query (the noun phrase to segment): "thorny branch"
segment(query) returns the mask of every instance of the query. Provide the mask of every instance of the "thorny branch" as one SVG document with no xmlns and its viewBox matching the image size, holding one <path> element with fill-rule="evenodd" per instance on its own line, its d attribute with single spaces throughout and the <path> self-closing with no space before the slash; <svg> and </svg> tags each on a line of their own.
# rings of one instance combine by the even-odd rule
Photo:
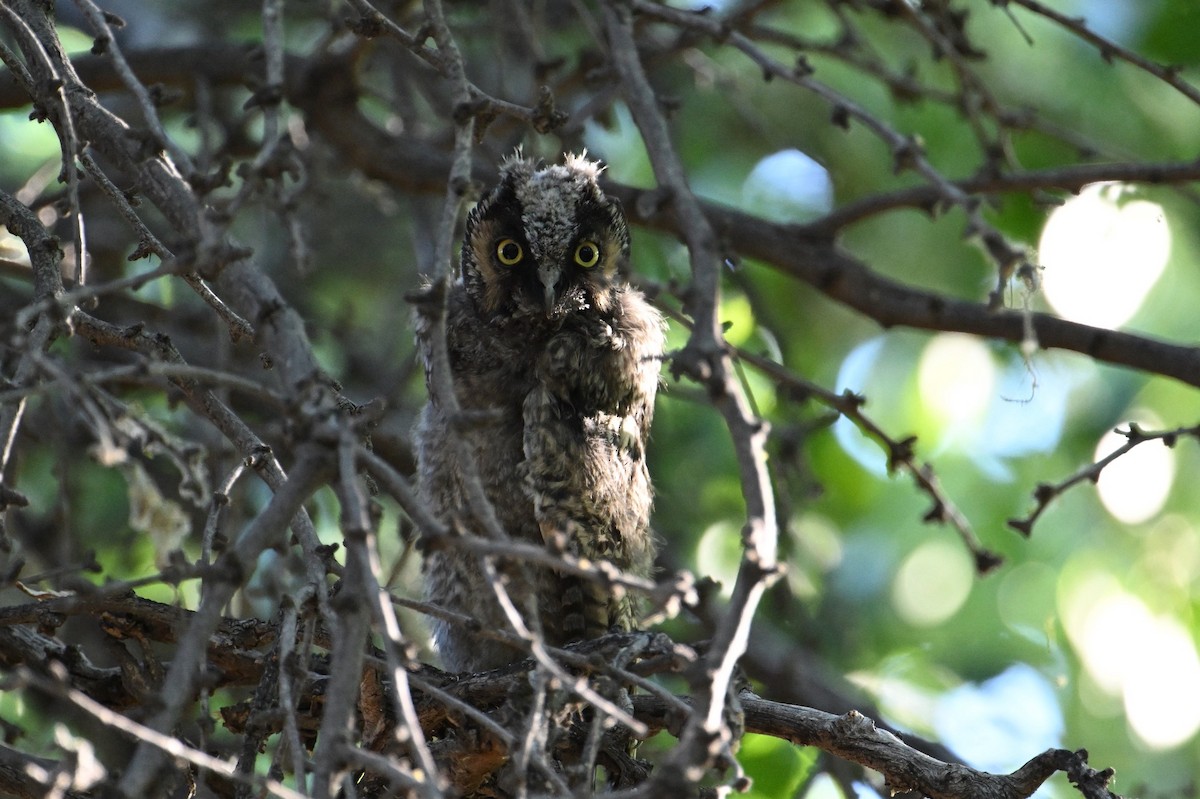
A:
<svg viewBox="0 0 1200 799">
<path fill-rule="evenodd" d="M 790 81 L 822 98 L 834 109 L 835 119 L 845 128 L 851 119 L 861 122 L 886 143 L 891 151 L 896 174 L 914 169 L 937 190 L 941 204 L 951 207 L 960 207 L 966 214 L 969 222 L 964 237 L 979 239 L 997 267 L 998 287 L 990 296 L 989 307 L 994 310 L 1002 306 L 1003 292 L 1017 266 L 1028 257 L 1023 249 L 1014 247 L 982 214 L 982 204 L 979 199 L 970 197 L 931 164 L 919 141 L 898 132 L 860 104 L 812 77 L 805 65 L 787 66 L 771 58 L 738 31 L 730 31 L 710 15 L 675 10 L 670 7 L 640 0 L 635 0 L 633 6 L 639 13 L 656 16 L 677 25 L 702 30 L 711 36 L 722 38 L 754 61 L 767 75 Z M 917 12 L 909 10 L 916 18 Z"/>
<path fill-rule="evenodd" d="M 990 0 L 997 4 L 1011 3 L 1052 21 L 1081 40 L 1093 45 L 1105 61 L 1121 60 L 1155 77 L 1195 103 L 1200 106 L 1200 89 L 1182 77 L 1180 67 L 1160 64 L 1148 59 L 1093 31 L 1082 18 L 1072 17 L 1057 11 L 1036 0 Z"/>
<path fill-rule="evenodd" d="M 784 392 L 796 398 L 813 399 L 849 420 L 869 438 L 878 444 L 886 454 L 889 473 L 899 470 L 908 472 L 919 489 L 929 497 L 933 505 L 923 518 L 926 522 L 951 524 L 973 556 L 978 574 L 983 575 L 1003 564 L 1003 557 L 982 545 L 967 518 L 942 488 L 931 463 L 918 461 L 915 436 L 896 438 L 863 411 L 864 397 L 849 391 L 837 393 L 791 372 L 785 367 L 771 359 L 739 347 L 731 349 L 739 360 L 752 365 L 766 375 Z M 658 307 L 679 324 L 690 328 L 690 321 L 677 311 L 660 303 Z M 655 286 L 654 293 L 661 293 L 662 287 Z"/>
<path fill-rule="evenodd" d="M 867 436 L 880 444 L 887 454 L 889 471 L 902 470 L 909 473 L 917 487 L 931 499 L 932 506 L 923 519 L 928 522 L 949 523 L 958 533 L 974 558 L 977 572 L 984 575 L 1001 565 L 1003 560 L 1000 555 L 982 545 L 966 517 L 943 490 L 931 464 L 919 461 L 915 451 L 915 437 L 894 438 L 863 411 L 864 398 L 849 391 L 838 394 L 793 374 L 772 360 L 739 349 L 738 357 L 766 373 L 779 385 L 803 395 L 811 396 L 851 421 Z"/>
<path fill-rule="evenodd" d="M 1144 431 L 1136 424 L 1130 423 L 1127 430 L 1117 428 L 1114 432 L 1126 438 L 1126 442 L 1098 461 L 1086 466 L 1059 482 L 1038 484 L 1033 493 L 1035 507 L 1025 518 L 1008 520 L 1008 526 L 1026 536 L 1031 535 L 1035 523 L 1054 501 L 1073 487 L 1084 482 L 1096 483 L 1105 468 L 1138 446 L 1150 441 L 1161 441 L 1166 447 L 1174 447 L 1181 437 L 1200 438 L 1200 426 L 1191 426 L 1161 431 Z"/>
</svg>

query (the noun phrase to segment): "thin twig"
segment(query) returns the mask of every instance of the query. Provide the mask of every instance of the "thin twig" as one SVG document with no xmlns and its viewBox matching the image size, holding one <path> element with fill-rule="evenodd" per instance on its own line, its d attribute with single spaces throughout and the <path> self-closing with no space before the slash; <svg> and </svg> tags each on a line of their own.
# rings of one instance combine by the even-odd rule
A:
<svg viewBox="0 0 1200 799">
<path fill-rule="evenodd" d="M 785 65 L 767 55 L 742 33 L 725 29 L 719 21 L 710 15 L 681 10 L 643 0 L 632 0 L 633 7 L 640 13 L 697 30 L 726 41 L 747 56 L 767 74 L 784 79 L 804 88 L 826 101 L 835 110 L 835 119 L 843 120 L 854 119 L 863 124 L 887 145 L 892 153 L 895 173 L 913 169 L 938 191 L 943 203 L 962 208 L 968 219 L 965 237 L 980 239 L 984 250 L 997 266 L 997 287 L 990 296 L 989 309 L 1002 308 L 1003 290 L 1018 265 L 1028 259 L 1025 249 L 1012 243 L 983 217 L 979 199 L 964 192 L 930 163 L 918 139 L 902 134 L 860 104 L 812 76 L 807 70 Z"/>
<path fill-rule="evenodd" d="M 400 659 L 407 646 L 387 593 L 379 584 L 380 567 L 373 526 L 367 507 L 366 498 L 359 483 L 356 454 L 361 446 L 348 428 L 342 433 L 338 443 L 339 478 L 336 490 L 342 503 L 343 526 L 350 534 L 346 535 L 347 547 L 361 547 L 363 551 L 352 553 L 354 562 L 363 561 L 364 572 L 354 575 L 349 568 L 352 559 L 348 556 L 344 590 L 359 592 L 385 633 L 385 653 L 393 688 L 393 698 L 399 718 L 404 721 L 402 742 L 406 744 L 411 758 L 424 776 L 419 792 L 430 799 L 436 799 L 442 795 L 438 780 L 438 770 L 421 728 L 408 683 L 407 658 Z"/>
<path fill-rule="evenodd" d="M 1113 431 L 1126 438 L 1125 443 L 1101 459 L 1080 469 L 1058 483 L 1039 483 L 1033 493 L 1035 507 L 1026 517 L 1009 519 L 1008 526 L 1026 536 L 1030 536 L 1035 523 L 1054 501 L 1072 487 L 1086 481 L 1096 483 L 1105 468 L 1138 446 L 1149 441 L 1162 441 L 1167 447 L 1173 447 L 1180 438 L 1187 437 L 1200 439 L 1200 425 L 1160 431 L 1145 431 L 1135 424 L 1130 422 L 1127 431 L 1119 428 Z"/>
<path fill-rule="evenodd" d="M 282 799 L 306 799 L 305 795 L 291 789 L 277 781 L 251 773 L 239 773 L 230 763 L 188 746 L 179 738 L 133 720 L 106 707 L 65 682 L 65 674 L 61 678 L 64 682 L 55 682 L 22 667 L 16 672 L 18 680 L 32 685 L 52 696 L 64 699 L 84 711 L 106 727 L 124 733 L 139 743 L 139 747 L 153 747 L 163 753 L 229 779 L 250 784 Z M 63 668 L 58 664 L 51 664 L 51 670 Z"/>
<path fill-rule="evenodd" d="M 137 77 L 128 64 L 104 13 L 92 0 L 74 0 L 91 25 L 98 44 L 109 57 L 127 89 L 137 101 L 142 112 L 143 120 L 151 129 L 159 146 L 167 149 L 176 166 L 185 174 L 190 174 L 195 170 L 191 158 L 166 132 L 159 117 L 154 102 L 145 86 Z"/>
<path fill-rule="evenodd" d="M 629 106 L 648 152 L 659 185 L 669 193 L 669 203 L 677 219 L 689 221 L 682 229 L 692 264 L 693 277 L 685 307 L 696 322 L 685 351 L 674 358 L 673 368 L 686 372 L 703 385 L 728 426 L 737 458 L 748 517 L 743 532 L 743 554 L 728 610 L 715 631 L 706 660 L 705 684 L 698 685 L 697 714 L 690 717 L 681 738 L 681 745 L 671 755 L 665 779 L 674 780 L 690 768 L 713 765 L 728 750 L 730 730 L 724 721 L 725 700 L 736 663 L 747 645 L 750 622 L 766 588 L 777 575 L 776 553 L 778 528 L 770 478 L 766 466 L 766 424 L 751 413 L 724 346 L 717 315 L 721 259 L 718 254 L 717 236 L 688 185 L 682 166 L 670 142 L 670 132 L 642 66 L 633 35 L 630 9 L 615 2 L 604 2 L 603 13 L 609 55 L 621 80 Z"/>
<path fill-rule="evenodd" d="M 1005 0 L 1005 2 L 1020 6 L 1035 14 L 1050 20 L 1080 39 L 1096 47 L 1102 59 L 1109 63 L 1116 59 L 1124 61 L 1164 82 L 1195 103 L 1200 106 L 1200 88 L 1182 79 L 1179 67 L 1156 63 L 1096 33 L 1087 26 L 1084 19 L 1069 16 L 1053 9 L 1036 0 Z"/>
<path fill-rule="evenodd" d="M 278 541 L 304 503 L 323 481 L 327 465 L 314 452 L 302 458 L 262 512 L 248 525 L 234 545 L 223 552 L 215 567 L 228 576 L 222 580 L 206 580 L 204 594 L 190 625 L 181 635 L 164 683 L 169 689 L 162 692 L 161 706 L 145 723 L 150 729 L 164 733 L 178 723 L 191 699 L 200 678 L 207 641 L 220 622 L 222 609 L 240 586 L 240 581 L 229 577 L 250 574 L 258 555 L 273 543 Z M 156 777 L 161 760 L 160 750 L 144 744 L 138 747 L 122 777 L 120 785 L 125 794 L 131 796 L 145 796 L 151 783 Z"/>
</svg>

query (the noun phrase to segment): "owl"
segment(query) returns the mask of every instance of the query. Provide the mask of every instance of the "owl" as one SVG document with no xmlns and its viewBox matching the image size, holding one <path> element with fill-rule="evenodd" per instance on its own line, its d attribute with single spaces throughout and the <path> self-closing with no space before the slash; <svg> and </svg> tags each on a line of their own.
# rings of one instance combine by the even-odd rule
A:
<svg viewBox="0 0 1200 799">
<path fill-rule="evenodd" d="M 543 166 L 518 155 L 503 164 L 498 184 L 468 213 L 458 275 L 448 294 L 445 326 L 451 376 L 462 414 L 452 420 L 432 392 L 414 430 L 420 497 L 450 529 L 487 536 L 468 498 L 468 475 L 474 472 L 501 525 L 513 540 L 538 543 L 594 562 L 602 560 L 636 576 L 650 575 L 656 547 L 648 524 L 653 494 L 645 456 L 664 347 L 663 318 L 625 278 L 630 252 L 629 229 L 619 204 L 599 187 L 600 166 L 583 156 L 568 156 L 562 165 Z M 633 626 L 637 611 L 630 596 L 542 565 L 501 561 L 506 591 L 522 613 L 534 614 L 548 642 L 557 645 Z M 427 552 L 423 567 L 427 600 L 471 617 L 484 628 L 510 628 L 475 554 L 448 545 Z M 520 652 L 457 625 L 434 619 L 433 636 L 447 670 L 481 671 L 519 660 Z M 416 332 L 430 382 L 432 327 L 419 317 Z"/>
</svg>

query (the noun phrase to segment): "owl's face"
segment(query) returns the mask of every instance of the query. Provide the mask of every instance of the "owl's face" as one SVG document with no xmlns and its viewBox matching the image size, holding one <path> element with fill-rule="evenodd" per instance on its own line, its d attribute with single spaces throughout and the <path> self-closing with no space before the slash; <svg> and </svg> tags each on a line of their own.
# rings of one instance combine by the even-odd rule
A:
<svg viewBox="0 0 1200 799">
<path fill-rule="evenodd" d="M 540 168 L 532 161 L 514 157 L 502 166 L 500 182 L 468 215 L 462 254 L 463 278 L 467 291 L 485 316 L 540 320 L 552 324 L 572 313 L 589 308 L 607 311 L 611 301 L 611 291 L 629 256 L 629 234 L 624 215 L 617 201 L 604 195 L 597 182 L 600 166 L 580 156 L 568 156 L 564 164 Z"/>
</svg>

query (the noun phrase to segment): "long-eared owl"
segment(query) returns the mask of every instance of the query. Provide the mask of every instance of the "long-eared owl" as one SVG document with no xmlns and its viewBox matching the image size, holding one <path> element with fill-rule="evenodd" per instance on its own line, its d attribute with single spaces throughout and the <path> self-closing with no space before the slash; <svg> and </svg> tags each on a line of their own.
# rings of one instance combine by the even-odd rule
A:
<svg viewBox="0 0 1200 799">
<path fill-rule="evenodd" d="M 598 186 L 599 165 L 579 155 L 547 168 L 518 156 L 502 164 L 500 182 L 467 216 L 459 276 L 449 291 L 445 326 L 450 368 L 462 417 L 452 421 L 432 393 L 415 429 L 420 496 L 451 529 L 487 536 L 468 500 L 467 475 L 474 471 L 503 528 L 516 541 L 543 542 L 581 558 L 606 561 L 634 575 L 649 576 L 656 548 L 649 526 L 652 492 L 645 456 L 664 345 L 663 318 L 625 278 L 631 242 L 622 209 Z M 630 596 L 546 567 L 505 563 L 506 590 L 519 610 L 534 606 L 547 642 L 562 644 L 633 626 L 636 612 Z M 449 544 L 426 553 L 424 568 L 427 600 L 475 619 L 484 628 L 508 629 L 508 624 L 475 554 Z M 514 661 L 520 653 L 462 627 L 434 619 L 434 637 L 446 669 L 476 672 Z M 429 324 L 418 318 L 418 336 L 427 372 L 431 368 Z"/>
</svg>

